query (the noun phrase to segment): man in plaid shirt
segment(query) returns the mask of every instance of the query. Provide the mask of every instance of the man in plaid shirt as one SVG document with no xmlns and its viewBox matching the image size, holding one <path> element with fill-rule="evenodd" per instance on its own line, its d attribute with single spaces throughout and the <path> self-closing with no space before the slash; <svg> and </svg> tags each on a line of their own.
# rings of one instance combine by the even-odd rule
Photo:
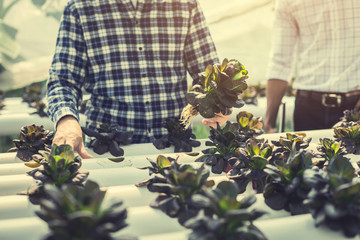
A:
<svg viewBox="0 0 360 240">
<path fill-rule="evenodd" d="M 166 133 L 166 129 L 161 127 L 161 123 L 168 117 L 179 117 L 186 103 L 185 96 L 188 89 L 186 76 L 188 71 L 194 81 L 198 81 L 198 73 L 202 72 L 207 65 L 218 63 L 218 57 L 201 9 L 197 0 L 103 0 L 99 1 L 77 0 L 70 0 L 65 9 L 60 27 L 54 56 L 48 81 L 48 108 L 49 114 L 57 129 L 53 142 L 57 144 L 70 144 L 84 158 L 91 157 L 84 148 L 81 129 L 78 122 L 78 106 L 82 99 L 82 87 L 91 95 L 86 107 L 87 127 L 96 129 L 103 123 L 115 123 L 120 125 L 123 131 L 133 131 L 132 143 L 150 142 Z M 203 120 L 204 125 L 216 126 L 216 122 L 224 123 L 229 117 L 221 115 L 213 119 Z"/>
<path fill-rule="evenodd" d="M 343 115 L 343 111 L 347 109 L 360 111 L 360 0 L 325 0 L 321 1 L 307 0 L 277 0 L 273 33 L 272 51 L 268 70 L 267 101 L 267 108 L 265 120 L 265 131 L 269 133 L 276 131 L 275 124 L 279 106 L 282 98 L 287 90 L 288 83 L 292 77 L 293 56 L 296 52 L 298 60 L 297 76 L 293 87 L 297 90 L 294 113 L 294 131 L 331 128 Z"/>
</svg>

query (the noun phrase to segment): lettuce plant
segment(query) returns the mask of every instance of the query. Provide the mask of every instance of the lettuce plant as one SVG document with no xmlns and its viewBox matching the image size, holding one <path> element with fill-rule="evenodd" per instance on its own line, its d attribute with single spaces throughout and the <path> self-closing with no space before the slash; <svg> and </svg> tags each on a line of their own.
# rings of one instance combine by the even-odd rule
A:
<svg viewBox="0 0 360 240">
<path fill-rule="evenodd" d="M 356 175 L 353 167 L 349 160 L 343 156 L 337 156 L 329 164 L 325 171 L 320 170 L 316 168 L 304 171 L 304 180 L 311 188 L 307 198 L 304 202 L 310 209 L 310 211 L 315 221 L 316 226 L 324 225 L 335 231 L 341 230 L 347 237 L 355 237 L 356 235 L 360 235 L 360 182 Z"/>
<path fill-rule="evenodd" d="M 274 144 L 275 148 L 273 152 L 274 158 L 273 156 L 273 160 L 280 159 L 284 160 L 285 162 L 288 158 L 293 148 L 294 147 L 295 147 L 295 151 L 299 151 L 300 149 L 304 149 L 308 148 L 310 141 L 311 143 L 311 138 L 306 138 L 306 134 L 297 132 L 298 133 L 286 133 L 285 137 L 281 136 L 279 140 L 280 141 L 270 141 Z"/>
<path fill-rule="evenodd" d="M 214 186 L 214 181 L 208 179 L 210 172 L 203 164 L 198 169 L 189 164 L 179 164 L 174 160 L 171 164 L 171 168 L 165 169 L 162 182 L 158 181 L 159 182 L 150 183 L 148 186 L 149 191 L 159 193 L 158 197 L 150 204 L 151 207 L 159 209 L 171 217 L 176 217 L 181 225 L 188 219 L 194 216 L 198 213 L 199 209 L 191 205 L 190 199 L 193 194 L 202 193 L 204 188 Z"/>
<path fill-rule="evenodd" d="M 234 180 L 238 184 L 239 192 L 242 193 L 245 191 L 248 184 L 252 183 L 254 189 L 256 189 L 258 193 L 262 192 L 265 184 L 266 173 L 264 171 L 265 168 L 272 156 L 273 145 L 268 144 L 268 142 L 263 140 L 264 139 L 258 140 L 253 138 L 248 140 L 247 139 L 245 148 L 238 148 L 236 152 L 236 157 L 233 157 L 228 160 L 232 170 L 229 171 L 227 175 L 229 179 Z"/>
<path fill-rule="evenodd" d="M 127 210 L 123 206 L 123 202 L 118 202 L 111 204 L 108 208 L 103 207 L 103 201 L 107 191 L 100 190 L 97 183 L 89 180 L 83 187 L 72 185 L 64 185 L 60 188 L 47 184 L 45 185 L 44 190 L 48 198 L 40 201 L 41 209 L 35 212 L 41 219 L 47 223 L 51 232 L 43 240 L 110 240 L 114 239 L 110 234 L 116 232 L 126 227 Z M 137 239 L 126 237 L 124 238 L 118 237 L 115 239 Z"/>
<path fill-rule="evenodd" d="M 185 128 L 184 124 L 177 118 L 169 118 L 164 122 L 163 121 L 162 126 L 168 130 L 168 134 L 161 137 L 161 138 L 157 139 L 153 142 L 154 146 L 158 149 L 163 149 L 172 145 L 175 147 L 174 152 L 192 152 L 192 148 L 200 146 L 201 142 L 194 140 L 196 137 L 192 132 L 191 128 Z"/>
<path fill-rule="evenodd" d="M 342 113 L 344 113 L 343 117 L 341 117 L 340 121 L 333 126 L 333 128 L 344 127 L 348 127 L 351 122 L 358 122 L 359 124 L 360 118 L 360 111 L 352 110 L 346 110 Z"/>
<path fill-rule="evenodd" d="M 54 144 L 52 147 L 51 152 L 43 151 L 41 153 L 43 158 L 40 162 L 41 166 L 28 172 L 27 174 L 33 177 L 35 181 L 29 188 L 25 193 L 21 193 L 29 196 L 30 201 L 35 204 L 37 204 L 40 198 L 47 197 L 44 194 L 44 184 L 50 184 L 59 187 L 65 184 L 79 185 L 82 186 L 86 180 L 89 173 L 86 171 L 78 171 L 81 166 L 81 160 L 79 156 L 75 156 L 75 154 L 70 145 L 60 145 L 58 146 Z"/>
<path fill-rule="evenodd" d="M 47 113 L 46 112 L 46 104 L 41 101 L 37 101 L 30 104 L 31 107 L 36 109 L 36 111 L 31 113 L 31 115 L 34 114 L 36 114 L 40 116 L 41 117 L 48 117 Z"/>
<path fill-rule="evenodd" d="M 304 170 L 313 168 L 312 160 L 313 154 L 302 149 L 296 151 L 294 147 L 286 162 L 277 159 L 272 165 L 268 164 L 264 170 L 267 174 L 265 187 L 263 194 L 266 204 L 271 208 L 275 210 L 281 210 L 283 209 L 289 212 L 293 215 L 308 213 L 309 209 L 303 205 L 303 200 L 306 199 L 307 195 L 311 188 L 303 181 Z"/>
<path fill-rule="evenodd" d="M 5 106 L 4 101 L 3 103 L 3 99 L 0 92 L 0 110 L 2 110 Z"/>
<path fill-rule="evenodd" d="M 32 104 L 30 103 L 41 101 L 42 97 L 42 84 L 37 82 L 36 83 L 32 83 L 24 87 L 22 95 L 22 99 L 24 103 L 25 102 L 29 104 Z"/>
<path fill-rule="evenodd" d="M 211 148 L 206 149 L 202 151 L 204 154 L 194 161 L 199 162 L 204 162 L 212 167 L 211 169 L 213 173 L 219 174 L 223 172 L 227 172 L 231 169 L 227 159 L 236 156 L 236 150 L 241 146 L 245 145 L 244 141 L 245 137 L 239 134 L 239 124 L 228 121 L 222 128 L 218 123 L 216 129 L 211 127 L 209 139 L 212 141 L 205 141 L 206 146 L 211 146 Z"/>
<path fill-rule="evenodd" d="M 345 110 L 344 113 L 344 115 L 342 119 L 345 121 L 349 122 L 353 121 L 354 122 L 360 121 L 360 111 L 352 110 Z"/>
<path fill-rule="evenodd" d="M 124 150 L 119 145 L 127 145 L 131 143 L 130 139 L 134 132 L 122 132 L 117 124 L 102 124 L 99 130 L 97 131 L 88 128 L 82 127 L 83 133 L 90 137 L 94 137 L 90 142 L 88 146 L 90 148 L 97 154 L 101 155 L 108 152 L 114 156 L 119 157 L 124 155 Z"/>
<path fill-rule="evenodd" d="M 136 187 L 141 187 L 146 186 L 151 183 L 160 182 L 166 182 L 165 177 L 164 179 L 165 171 L 171 168 L 171 164 L 173 161 L 177 161 L 177 159 L 174 159 L 170 157 L 166 157 L 162 155 L 158 155 L 156 162 L 155 162 L 150 159 L 146 159 L 150 162 L 151 166 L 142 168 L 139 169 L 148 169 L 149 171 L 149 175 L 154 177 L 152 177 L 134 185 L 138 186 Z"/>
<path fill-rule="evenodd" d="M 16 156 L 23 161 L 28 162 L 32 160 L 32 156 L 39 153 L 39 151 L 44 150 L 49 151 L 51 148 L 52 140 L 55 132 L 51 131 L 45 130 L 43 126 L 38 126 L 34 124 L 33 125 L 25 126 L 20 129 L 19 139 L 14 139 L 13 142 L 16 147 L 9 149 L 9 152 L 17 152 Z"/>
<path fill-rule="evenodd" d="M 205 72 L 199 74 L 201 83 L 193 86 L 191 90 L 186 95 L 186 99 L 189 104 L 184 108 L 180 118 L 184 123 L 186 127 L 188 127 L 193 117 L 199 114 L 205 118 L 213 118 L 217 112 L 226 115 L 231 114 L 231 108 L 234 107 L 241 108 L 245 103 L 238 97 L 247 87 L 246 81 L 248 72 L 240 62 L 234 59 L 230 60 L 224 59 L 221 65 L 210 65 L 206 67 Z"/>
<path fill-rule="evenodd" d="M 320 142 L 318 146 L 317 145 L 317 149 L 319 152 L 320 159 L 314 161 L 314 165 L 318 166 L 321 169 L 327 166 L 329 162 L 330 161 L 337 156 L 346 154 L 346 151 L 344 145 L 343 147 L 341 141 L 337 141 L 332 139 L 326 138 L 320 138 Z"/>
<path fill-rule="evenodd" d="M 250 104 L 254 105 L 258 105 L 258 100 L 256 99 L 260 96 L 260 92 L 259 94 L 258 90 L 255 85 L 249 85 L 247 89 L 242 92 L 244 93 L 240 94 L 240 98 L 243 100 L 246 105 L 250 105 Z"/>
<path fill-rule="evenodd" d="M 360 154 L 360 123 L 354 122 L 349 122 L 348 126 L 344 127 L 340 127 L 334 128 L 334 132 L 335 134 L 334 136 L 336 140 L 341 140 L 342 144 L 345 148 L 347 152 L 347 153 L 356 154 Z"/>
<path fill-rule="evenodd" d="M 187 228 L 192 229 L 192 232 L 189 237 L 189 240 L 199 240 L 197 239 L 208 240 L 218 239 L 227 240 L 243 239 L 262 240 L 268 239 L 264 235 L 252 222 L 266 213 L 255 209 L 251 210 L 247 209 L 256 201 L 255 195 L 244 196 L 241 200 L 237 200 L 238 190 L 236 183 L 225 181 L 219 183 L 215 189 L 205 189 L 203 194 L 196 194 L 191 198 L 193 204 L 203 209 L 197 216 L 186 221 L 184 225 Z M 207 211 L 207 215 L 203 213 Z"/>
<path fill-rule="evenodd" d="M 256 93 L 256 96 L 261 97 L 265 97 L 266 95 L 266 86 L 263 84 L 259 82 L 256 84 L 250 85 L 249 88 L 254 90 L 253 91 Z"/>
<path fill-rule="evenodd" d="M 238 113 L 236 117 L 237 121 L 239 124 L 239 133 L 243 135 L 245 135 L 246 139 L 252 138 L 259 135 L 263 133 L 263 125 L 262 121 L 260 117 L 254 117 L 253 114 L 245 111 L 243 111 Z"/>
</svg>

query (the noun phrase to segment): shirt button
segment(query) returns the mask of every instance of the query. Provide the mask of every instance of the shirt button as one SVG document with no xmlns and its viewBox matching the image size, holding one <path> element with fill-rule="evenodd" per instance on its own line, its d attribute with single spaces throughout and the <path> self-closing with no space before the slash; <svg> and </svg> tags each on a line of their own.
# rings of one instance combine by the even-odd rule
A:
<svg viewBox="0 0 360 240">
<path fill-rule="evenodd" d="M 144 49 L 141 47 L 139 47 L 138 50 L 141 51 Z"/>
</svg>

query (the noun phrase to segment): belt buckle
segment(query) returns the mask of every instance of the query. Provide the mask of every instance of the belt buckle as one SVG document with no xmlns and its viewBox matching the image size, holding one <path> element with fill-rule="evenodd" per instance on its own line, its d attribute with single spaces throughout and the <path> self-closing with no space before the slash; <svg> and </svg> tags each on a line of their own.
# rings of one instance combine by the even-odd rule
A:
<svg viewBox="0 0 360 240">
<path fill-rule="evenodd" d="M 334 94 L 323 94 L 322 97 L 322 105 L 326 107 L 340 107 L 342 102 L 341 97 L 340 95 Z M 334 103 L 329 103 L 326 101 L 330 99 L 334 99 L 337 101 Z"/>
</svg>

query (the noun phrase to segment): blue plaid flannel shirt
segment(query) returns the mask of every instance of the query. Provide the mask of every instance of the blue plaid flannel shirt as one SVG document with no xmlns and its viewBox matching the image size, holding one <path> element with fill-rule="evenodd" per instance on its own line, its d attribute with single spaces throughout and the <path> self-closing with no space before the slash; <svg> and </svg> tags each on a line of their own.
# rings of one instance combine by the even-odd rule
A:
<svg viewBox="0 0 360 240">
<path fill-rule="evenodd" d="M 116 123 L 120 125 L 123 131 L 134 131 L 132 143 L 149 142 L 167 133 L 166 129 L 161 127 L 161 123 L 168 117 L 180 116 L 182 109 L 186 104 L 185 95 L 188 89 L 186 76 L 188 71 L 194 81 L 198 81 L 198 73 L 202 72 L 207 65 L 219 62 L 214 44 L 212 40 L 201 9 L 196 0 L 138 0 L 136 10 L 130 0 L 70 0 L 64 11 L 58 34 L 55 52 L 48 81 L 48 109 L 49 115 L 55 124 L 64 116 L 71 115 L 78 119 L 78 107 L 82 100 L 82 87 L 91 95 L 86 107 L 87 127 L 94 129 L 99 128 L 102 123 Z"/>
</svg>

